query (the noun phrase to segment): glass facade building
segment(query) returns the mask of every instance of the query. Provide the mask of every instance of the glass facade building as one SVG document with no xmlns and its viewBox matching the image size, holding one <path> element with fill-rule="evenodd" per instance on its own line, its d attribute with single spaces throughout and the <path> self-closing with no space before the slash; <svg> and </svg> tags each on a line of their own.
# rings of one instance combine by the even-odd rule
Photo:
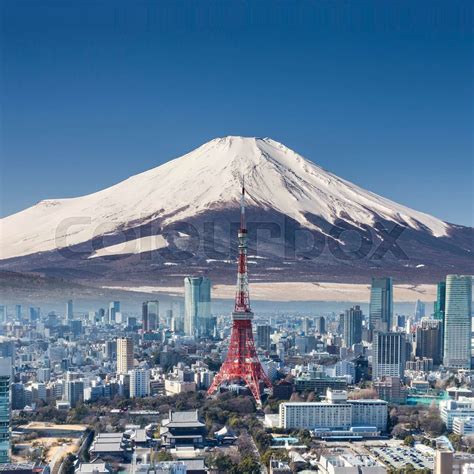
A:
<svg viewBox="0 0 474 474">
<path fill-rule="evenodd" d="M 360 343 L 362 342 L 362 331 L 363 315 L 362 311 L 358 305 L 353 308 L 346 310 L 343 316 L 343 338 L 345 347 L 351 348 L 353 344 Z"/>
<path fill-rule="evenodd" d="M 388 277 L 386 278 L 372 278 L 372 281 L 370 297 L 369 324 L 370 329 L 388 332 L 392 329 L 393 311 L 393 291 L 392 278 Z"/>
<path fill-rule="evenodd" d="M 204 277 L 184 277 L 185 300 L 184 323 L 184 335 L 197 337 L 200 336 L 209 336 L 213 333 L 211 313 L 211 283 L 209 279 Z"/>
<path fill-rule="evenodd" d="M 472 286 L 472 276 L 448 275 L 446 279 L 446 303 L 444 319 L 444 352 L 443 365 L 448 368 L 459 369 L 471 369 L 471 338 Z"/>
</svg>

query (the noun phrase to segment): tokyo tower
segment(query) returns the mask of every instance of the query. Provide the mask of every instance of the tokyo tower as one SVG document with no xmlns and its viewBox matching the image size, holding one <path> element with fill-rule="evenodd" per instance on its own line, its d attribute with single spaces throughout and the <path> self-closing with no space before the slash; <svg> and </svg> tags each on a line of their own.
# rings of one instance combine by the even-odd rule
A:
<svg viewBox="0 0 474 474">
<path fill-rule="evenodd" d="M 241 212 L 240 219 L 240 228 L 238 234 L 238 245 L 239 253 L 238 262 L 237 285 L 234 310 L 231 317 L 233 321 L 230 342 L 226 359 L 208 391 L 208 395 L 212 394 L 225 382 L 242 382 L 249 388 L 259 406 L 261 403 L 260 380 L 268 387 L 271 387 L 271 383 L 260 362 L 256 350 L 252 330 L 252 324 L 253 314 L 250 308 L 247 265 L 247 235 L 244 200 L 246 187 L 242 186 L 240 208 Z"/>
</svg>

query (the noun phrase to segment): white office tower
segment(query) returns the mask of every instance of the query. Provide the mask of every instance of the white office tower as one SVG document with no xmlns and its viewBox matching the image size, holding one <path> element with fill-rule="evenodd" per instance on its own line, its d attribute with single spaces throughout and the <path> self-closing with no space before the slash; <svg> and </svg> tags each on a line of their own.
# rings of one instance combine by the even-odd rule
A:
<svg viewBox="0 0 474 474">
<path fill-rule="evenodd" d="M 130 398 L 137 398 L 144 397 L 149 395 L 150 377 L 150 371 L 146 369 L 137 369 L 129 371 L 130 379 Z"/>
<path fill-rule="evenodd" d="M 134 363 L 134 346 L 132 338 L 117 338 L 117 374 L 126 374 L 133 369 Z"/>
<path fill-rule="evenodd" d="M 457 369 L 471 369 L 471 322 L 472 300 L 472 276 L 448 275 L 446 279 L 446 298 L 444 336 L 444 352 L 443 365 L 448 368 Z"/>
<path fill-rule="evenodd" d="M 406 338 L 404 333 L 390 332 L 375 332 L 373 339 L 372 354 L 372 377 L 374 381 L 385 376 L 393 376 L 403 378 L 406 359 Z"/>
<path fill-rule="evenodd" d="M 194 337 L 205 336 L 211 336 L 213 328 L 211 327 L 212 323 L 211 312 L 211 283 L 209 279 L 204 277 L 184 277 L 185 297 L 184 329 L 185 335 Z"/>
</svg>

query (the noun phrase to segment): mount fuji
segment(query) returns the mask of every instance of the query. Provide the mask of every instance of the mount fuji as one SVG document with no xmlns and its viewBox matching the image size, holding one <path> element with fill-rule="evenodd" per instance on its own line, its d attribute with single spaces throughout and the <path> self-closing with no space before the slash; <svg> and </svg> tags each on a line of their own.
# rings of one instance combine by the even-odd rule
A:
<svg viewBox="0 0 474 474">
<path fill-rule="evenodd" d="M 261 281 L 327 281 L 366 282 L 370 276 L 388 274 L 405 283 L 431 283 L 443 278 L 446 273 L 474 273 L 473 244 L 474 228 L 447 223 L 427 214 L 416 211 L 370 192 L 332 174 L 273 139 L 230 136 L 214 139 L 185 155 L 98 192 L 76 198 L 44 200 L 29 208 L 0 220 L 0 270 L 28 272 L 101 285 L 181 284 L 183 275 L 207 274 L 216 282 L 228 283 L 233 282 L 236 233 L 241 185 L 245 181 L 250 250 L 249 261 L 251 279 Z"/>
</svg>

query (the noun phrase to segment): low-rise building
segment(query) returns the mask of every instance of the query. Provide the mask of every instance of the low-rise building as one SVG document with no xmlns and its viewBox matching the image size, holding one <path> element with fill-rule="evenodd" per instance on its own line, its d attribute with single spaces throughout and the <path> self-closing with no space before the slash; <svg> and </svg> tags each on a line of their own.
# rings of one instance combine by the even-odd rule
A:
<svg viewBox="0 0 474 474">
<path fill-rule="evenodd" d="M 107 459 L 111 459 L 119 461 L 126 459 L 132 450 L 129 442 L 124 437 L 123 433 L 98 433 L 96 436 L 89 451 L 92 456 L 96 458 Z"/>
<path fill-rule="evenodd" d="M 165 379 L 165 391 L 167 395 L 173 395 L 188 392 L 192 392 L 196 391 L 196 383 L 193 381 L 185 381 L 177 379 Z"/>
<path fill-rule="evenodd" d="M 386 474 L 387 472 L 385 467 L 371 456 L 358 454 L 353 453 L 342 449 L 334 450 L 328 454 L 322 454 L 318 462 L 318 471 L 322 474 L 357 474 L 361 473 L 368 474 Z"/>
<path fill-rule="evenodd" d="M 295 380 L 295 388 L 297 392 L 314 391 L 323 394 L 325 393 L 327 389 L 344 390 L 347 388 L 347 378 L 344 376 L 330 376 L 321 370 L 314 369 L 309 371 L 301 373 Z"/>
<path fill-rule="evenodd" d="M 388 377 L 388 376 L 374 382 L 373 386 L 376 391 L 379 398 L 388 402 L 396 404 L 405 404 L 407 399 L 408 389 L 404 386 L 400 377 Z"/>
<path fill-rule="evenodd" d="M 160 434 L 162 445 L 168 448 L 185 447 L 191 447 L 198 448 L 203 446 L 205 436 L 206 432 L 205 425 L 199 418 L 197 410 L 193 411 L 178 412 L 174 412 L 170 410 L 168 419 L 163 420 L 161 425 Z"/>
<path fill-rule="evenodd" d="M 446 426 L 449 432 L 453 430 L 453 422 L 456 417 L 474 417 L 474 398 L 460 397 L 458 400 L 442 400 L 439 405 L 440 413 L 442 419 Z"/>
<path fill-rule="evenodd" d="M 456 434 L 463 436 L 472 435 L 474 434 L 474 417 L 454 417 L 453 422 L 453 426 L 452 431 Z"/>
<path fill-rule="evenodd" d="M 351 426 L 371 426 L 381 431 L 385 431 L 387 423 L 387 402 L 380 400 L 347 400 L 347 392 L 340 390 L 327 390 L 327 396 L 325 401 L 321 402 L 285 402 L 280 404 L 279 417 L 280 428 L 289 429 L 311 429 L 319 428 L 348 430 Z"/>
</svg>

